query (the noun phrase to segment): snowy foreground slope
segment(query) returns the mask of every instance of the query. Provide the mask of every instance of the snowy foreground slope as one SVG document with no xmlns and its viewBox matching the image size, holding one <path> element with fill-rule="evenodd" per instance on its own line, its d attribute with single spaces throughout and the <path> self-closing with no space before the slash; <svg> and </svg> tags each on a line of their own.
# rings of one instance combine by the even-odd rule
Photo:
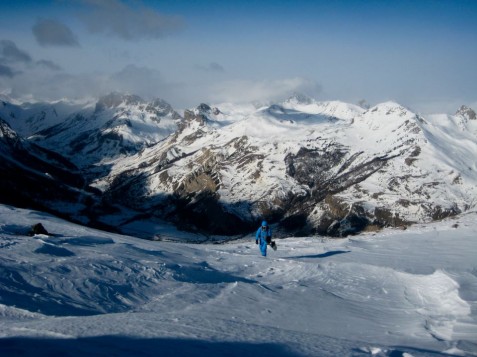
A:
<svg viewBox="0 0 477 357">
<path fill-rule="evenodd" d="M 111 234 L 71 224 L 42 213 L 0 205 L 0 356 L 352 356 L 477 356 L 477 231 L 476 214 L 472 213 L 427 225 L 415 225 L 407 230 L 385 230 L 379 233 L 334 240 L 317 237 L 285 239 L 278 240 L 279 249 L 263 259 L 251 238 L 222 245 L 200 245 L 145 241 L 130 237 Z M 27 236 L 30 226 L 40 221 L 53 236 Z"/>
</svg>

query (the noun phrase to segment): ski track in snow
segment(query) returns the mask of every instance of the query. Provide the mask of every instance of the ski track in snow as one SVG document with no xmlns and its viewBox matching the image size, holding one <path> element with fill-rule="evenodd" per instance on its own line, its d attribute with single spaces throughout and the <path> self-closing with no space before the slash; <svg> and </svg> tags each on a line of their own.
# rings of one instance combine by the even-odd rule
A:
<svg viewBox="0 0 477 357">
<path fill-rule="evenodd" d="M 393 230 L 335 240 L 318 237 L 280 239 L 277 252 L 270 250 L 267 258 L 261 257 L 252 237 L 225 244 L 189 244 L 147 241 L 81 227 L 42 213 L 0 205 L 0 355 L 48 356 L 53 355 L 84 356 L 131 356 L 197 356 L 210 355 L 245 356 L 258 354 L 262 356 L 477 356 L 477 267 L 475 257 L 477 251 L 475 213 L 428 225 L 417 225 L 405 231 Z M 30 226 L 40 221 L 53 236 L 39 235 L 32 237 L 26 235 Z"/>
</svg>

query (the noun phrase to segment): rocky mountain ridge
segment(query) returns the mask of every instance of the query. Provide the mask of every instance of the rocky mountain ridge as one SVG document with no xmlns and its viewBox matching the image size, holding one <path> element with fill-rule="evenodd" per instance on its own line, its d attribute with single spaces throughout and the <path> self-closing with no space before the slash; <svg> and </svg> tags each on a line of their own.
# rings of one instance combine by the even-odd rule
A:
<svg viewBox="0 0 477 357">
<path fill-rule="evenodd" d="M 209 234 L 232 235 L 250 232 L 262 218 L 272 221 L 278 235 L 323 234 L 337 236 L 388 226 L 404 227 L 412 223 L 438 219 L 475 208 L 477 173 L 477 125 L 470 108 L 461 108 L 455 116 L 439 115 L 423 117 L 394 102 L 382 103 L 368 109 L 338 101 L 322 102 L 296 95 L 281 103 L 257 108 L 228 105 L 212 107 L 206 104 L 185 111 L 183 118 L 166 103 L 160 100 L 149 103 L 136 96 L 113 94 L 100 100 L 87 114 L 75 113 L 63 122 L 41 131 L 28 140 L 65 156 L 80 168 L 90 188 L 101 192 L 94 206 L 98 222 L 131 232 L 139 222 L 168 221 L 183 229 Z M 154 237 L 154 229 L 139 234 L 148 238 Z"/>
<path fill-rule="evenodd" d="M 0 197 L 2 203 L 16 206 L 33 208 L 52 213 L 65 218 L 70 218 L 74 217 L 77 222 L 84 223 L 90 223 L 97 222 L 90 215 L 91 208 L 95 205 L 95 198 L 101 193 L 87 185 L 85 179 L 76 166 L 60 155 L 29 142 L 18 135 L 5 121 L 0 118 Z"/>
<path fill-rule="evenodd" d="M 54 150 L 71 159 L 76 165 L 87 170 L 91 165 L 104 163 L 110 160 L 136 153 L 147 146 L 153 145 L 168 136 L 176 130 L 181 117 L 169 104 L 162 100 L 158 99 L 151 102 L 147 102 L 137 96 L 113 93 L 100 99 L 95 106 L 73 114 L 64 121 L 39 132 L 34 135 L 30 139 L 49 149 Z"/>
</svg>

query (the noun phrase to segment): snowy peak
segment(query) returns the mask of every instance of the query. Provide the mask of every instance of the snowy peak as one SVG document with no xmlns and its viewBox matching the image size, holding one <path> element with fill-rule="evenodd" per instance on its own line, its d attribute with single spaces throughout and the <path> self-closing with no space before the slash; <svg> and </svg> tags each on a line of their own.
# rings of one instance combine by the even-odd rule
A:
<svg viewBox="0 0 477 357">
<path fill-rule="evenodd" d="M 339 101 L 330 101 L 326 102 L 317 102 L 318 109 L 321 114 L 326 115 L 340 119 L 345 120 L 349 120 L 364 112 L 363 108 L 353 104 L 346 103 Z"/>
<path fill-rule="evenodd" d="M 137 96 L 116 93 L 112 93 L 101 98 L 96 104 L 95 108 L 89 108 L 75 113 L 66 120 L 39 133 L 32 139 L 46 148 L 57 151 L 73 160 L 78 166 L 83 167 L 96 163 L 113 159 L 126 155 L 134 154 L 146 147 L 157 143 L 176 131 L 181 117 L 165 100 L 158 99 L 148 102 Z"/>
<path fill-rule="evenodd" d="M 295 111 L 302 113 L 314 115 L 319 115 L 342 120 L 350 120 L 356 116 L 363 113 L 365 110 L 357 105 L 346 103 L 339 101 L 326 101 L 320 102 L 305 96 L 299 95 L 294 95 L 284 102 L 278 105 L 278 107 L 288 110 Z"/>
<path fill-rule="evenodd" d="M 181 126 L 183 127 L 192 125 L 193 123 L 197 123 L 201 126 L 202 126 L 206 125 L 209 120 L 208 116 L 207 115 L 208 112 L 197 108 L 198 109 L 190 110 L 185 110 L 184 113 L 184 122 L 185 126 Z"/>
<path fill-rule="evenodd" d="M 387 101 L 389 102 L 385 102 L 375 105 L 377 106 L 372 107 L 367 111 L 379 115 L 384 116 L 388 116 L 392 115 L 396 116 L 403 117 L 409 114 L 409 113 L 413 114 L 410 110 L 401 105 L 397 103 L 392 101 Z"/>
<path fill-rule="evenodd" d="M 308 96 L 304 94 L 295 92 L 294 94 L 287 99 L 284 103 L 292 106 L 295 105 L 309 105 L 315 102 L 313 99 Z"/>
<path fill-rule="evenodd" d="M 204 126 L 212 124 L 217 124 L 218 121 L 224 118 L 223 113 L 216 107 L 212 107 L 205 103 L 201 103 L 200 105 L 193 109 L 186 110 L 184 113 L 184 119 L 185 123 L 189 126 L 194 123 L 196 123 L 200 126 Z"/>
<path fill-rule="evenodd" d="M 96 104 L 95 113 L 99 113 L 108 109 L 117 111 L 126 110 L 137 109 L 148 113 L 157 115 L 159 117 L 169 115 L 179 120 L 180 116 L 177 112 L 175 112 L 171 105 L 163 99 L 157 98 L 149 102 L 136 95 L 125 94 L 114 92 L 100 98 Z"/>
<path fill-rule="evenodd" d="M 394 102 L 386 102 L 377 105 L 371 108 L 360 115 L 355 117 L 354 124 L 358 127 L 363 125 L 367 127 L 366 130 L 370 130 L 377 133 L 380 136 L 391 139 L 403 132 L 399 129 L 403 128 L 407 131 L 411 131 L 415 133 L 419 132 L 419 124 L 423 121 L 421 117 L 399 104 Z"/>
<path fill-rule="evenodd" d="M 212 234 L 229 234 L 232 226 L 235 232 L 249 230 L 261 216 L 269 219 L 281 229 L 295 232 L 342 235 L 363 230 L 368 224 L 379 227 L 407 225 L 415 221 L 440 218 L 467 210 L 475 204 L 470 198 L 476 196 L 477 168 L 474 164 L 477 151 L 475 120 L 467 120 L 461 115 L 423 118 L 400 104 L 391 101 L 379 104 L 367 110 L 355 105 L 337 101 L 318 101 L 296 94 L 284 102 L 265 107 L 237 106 L 222 103 L 219 108 L 204 103 L 185 111 L 183 119 L 165 100 L 158 99 L 148 102 L 137 96 L 112 93 L 100 99 L 96 105 L 75 113 L 66 120 L 28 139 L 39 145 L 67 157 L 88 176 L 89 182 L 104 193 L 111 204 L 142 212 L 147 219 L 164 219 Z M 129 217 L 116 217 L 115 225 L 131 221 Z M 112 217 L 102 217 L 104 224 L 111 224 Z M 463 113 L 473 115 L 464 108 Z"/>
<path fill-rule="evenodd" d="M 466 119 L 469 120 L 477 120 L 477 116 L 476 112 L 472 109 L 464 105 L 462 105 L 456 113 L 457 116 L 461 116 Z"/>
<path fill-rule="evenodd" d="M 208 104 L 202 103 L 196 108 L 196 112 L 202 114 L 210 114 L 212 111 L 212 109 Z"/>
<path fill-rule="evenodd" d="M 0 118 L 0 150 L 3 151 L 9 152 L 12 150 L 17 149 L 21 147 L 21 140 L 17 133 L 12 129 L 8 123 Z"/>
<path fill-rule="evenodd" d="M 136 95 L 132 95 L 117 93 L 119 92 L 114 92 L 100 98 L 96 105 L 96 112 L 104 111 L 102 110 L 135 105 L 143 104 L 145 103 L 143 99 Z"/>
<path fill-rule="evenodd" d="M 213 121 L 220 119 L 223 115 L 219 108 L 215 107 L 212 107 L 207 104 L 203 103 L 201 103 L 198 107 L 193 110 L 196 115 L 202 115 Z"/>
<path fill-rule="evenodd" d="M 162 99 L 158 98 L 157 98 L 152 101 L 148 103 L 145 110 L 150 113 L 154 113 L 159 117 L 163 117 L 169 115 L 173 119 L 181 119 L 181 117 L 173 108 L 169 103 Z"/>
<path fill-rule="evenodd" d="M 361 230 L 370 224 L 380 227 L 406 225 L 417 220 L 437 219 L 466 210 L 472 202 L 468 200 L 469 192 L 475 192 L 475 174 L 466 167 L 464 161 L 473 156 L 473 146 L 452 140 L 441 129 L 398 103 L 392 102 L 382 103 L 366 111 L 359 107 L 337 101 L 327 102 L 314 102 L 299 109 L 277 104 L 248 113 L 239 120 L 212 121 L 213 108 L 205 103 L 185 112 L 182 130 L 177 134 L 135 156 L 114 165 L 111 172 L 116 177 L 127 171 L 128 177 L 148 177 L 111 186 L 103 179 L 97 180 L 97 187 L 105 188 L 105 193 L 121 198 L 121 204 L 134 205 L 139 199 L 161 216 L 181 217 L 192 226 L 210 233 L 227 234 L 233 222 L 235 232 L 248 228 L 261 217 L 267 217 L 283 229 L 333 235 L 343 235 Z M 225 226 L 218 226 L 216 217 L 220 217 Z M 226 107 L 224 113 L 233 113 L 230 107 Z M 162 213 L 160 207 L 166 207 Z"/>
<path fill-rule="evenodd" d="M 0 105 L 3 104 L 10 103 L 16 105 L 21 105 L 21 102 L 5 94 L 1 93 L 0 94 Z"/>
<path fill-rule="evenodd" d="M 52 103 L 26 103 L 16 104 L 12 102 L 0 101 L 0 114 L 4 120 L 8 122 L 11 127 L 18 133 L 24 137 L 28 137 L 42 130 L 60 123 L 73 113 L 82 109 L 83 107 L 88 106 L 88 103 L 76 103 L 64 101 L 60 101 Z"/>
<path fill-rule="evenodd" d="M 18 136 L 16 133 L 10 126 L 7 122 L 0 118 L 0 138 L 5 139 L 14 139 L 18 137 Z"/>
</svg>

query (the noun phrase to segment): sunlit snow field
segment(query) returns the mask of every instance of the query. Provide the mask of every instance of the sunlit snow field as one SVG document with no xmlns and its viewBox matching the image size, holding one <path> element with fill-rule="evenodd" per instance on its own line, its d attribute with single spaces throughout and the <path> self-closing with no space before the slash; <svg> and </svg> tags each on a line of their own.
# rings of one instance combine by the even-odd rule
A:
<svg viewBox="0 0 477 357">
<path fill-rule="evenodd" d="M 75 225 L 42 213 L 0 205 L 0 356 L 306 356 L 477 356 L 477 214 L 471 213 L 456 218 L 401 230 L 392 229 L 341 239 L 317 237 L 279 239 L 277 252 L 270 250 L 267 258 L 261 257 L 252 236 L 226 244 L 192 244 L 150 241 L 107 233 Z M 30 226 L 40 221 L 52 235 L 27 236 Z"/>
</svg>

